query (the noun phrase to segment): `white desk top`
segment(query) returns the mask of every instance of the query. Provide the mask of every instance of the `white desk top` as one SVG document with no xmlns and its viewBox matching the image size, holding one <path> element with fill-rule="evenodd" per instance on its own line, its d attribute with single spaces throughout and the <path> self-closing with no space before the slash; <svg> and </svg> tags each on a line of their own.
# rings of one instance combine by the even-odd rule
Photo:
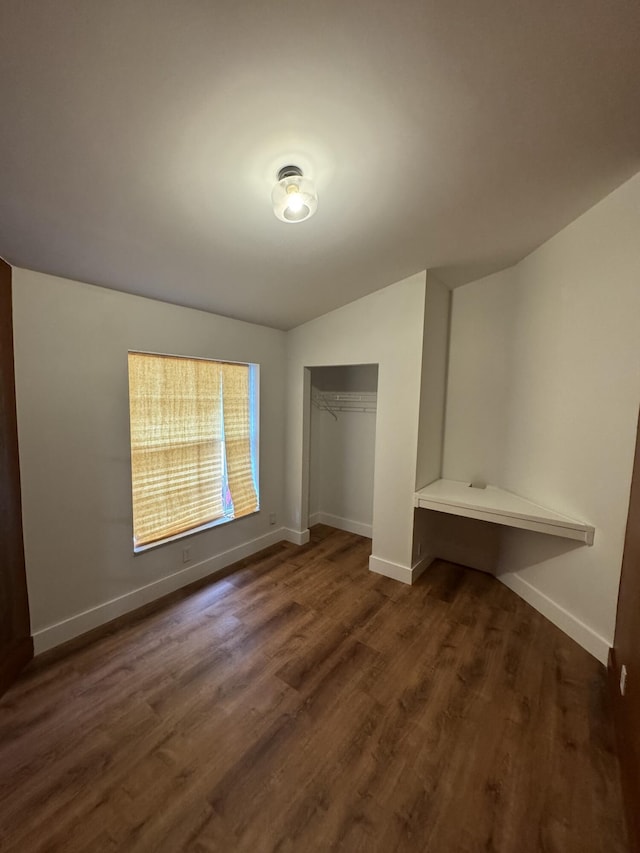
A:
<svg viewBox="0 0 640 853">
<path fill-rule="evenodd" d="M 588 525 L 536 504 L 517 495 L 494 486 L 488 486 L 484 489 L 474 488 L 467 483 L 441 479 L 432 483 L 415 493 L 414 506 L 479 519 L 583 541 L 591 545 L 593 541 L 594 528 Z"/>
</svg>

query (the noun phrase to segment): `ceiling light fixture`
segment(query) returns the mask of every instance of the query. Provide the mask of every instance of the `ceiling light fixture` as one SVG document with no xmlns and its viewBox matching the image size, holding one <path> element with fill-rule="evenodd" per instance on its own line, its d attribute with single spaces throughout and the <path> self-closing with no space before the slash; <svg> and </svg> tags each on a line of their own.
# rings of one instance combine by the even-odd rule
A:
<svg viewBox="0 0 640 853">
<path fill-rule="evenodd" d="M 301 169 L 297 166 L 289 165 L 281 168 L 278 173 L 276 182 L 272 192 L 272 201 L 275 215 L 283 222 L 301 222 L 311 217 L 316 212 L 318 200 L 313 182 L 308 178 L 304 177 Z"/>
</svg>

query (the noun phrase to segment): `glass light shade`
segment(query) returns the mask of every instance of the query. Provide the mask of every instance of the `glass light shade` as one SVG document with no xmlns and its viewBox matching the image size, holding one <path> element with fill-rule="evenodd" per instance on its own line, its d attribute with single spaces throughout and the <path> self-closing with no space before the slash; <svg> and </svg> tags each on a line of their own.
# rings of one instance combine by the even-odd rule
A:
<svg viewBox="0 0 640 853">
<path fill-rule="evenodd" d="M 285 222 L 301 222 L 311 217 L 317 209 L 317 195 L 312 181 L 308 178 L 298 175 L 290 175 L 276 182 L 272 192 L 272 200 L 275 216 Z"/>
</svg>

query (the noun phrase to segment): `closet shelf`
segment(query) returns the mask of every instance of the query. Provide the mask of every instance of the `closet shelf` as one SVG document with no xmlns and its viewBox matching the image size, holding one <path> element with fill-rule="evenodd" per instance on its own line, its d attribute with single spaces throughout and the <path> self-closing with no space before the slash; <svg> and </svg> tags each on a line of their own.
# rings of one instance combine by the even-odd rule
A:
<svg viewBox="0 0 640 853">
<path fill-rule="evenodd" d="M 357 412 L 376 413 L 377 405 L 377 392 L 321 392 L 314 389 L 312 395 L 312 404 L 321 410 L 330 412 L 335 417 L 338 412 Z"/>
<path fill-rule="evenodd" d="M 488 486 L 484 489 L 472 487 L 467 483 L 442 479 L 433 482 L 415 493 L 413 506 L 461 516 L 468 517 L 504 525 L 553 535 L 584 542 L 592 546 L 594 537 L 594 528 L 582 522 L 575 520 L 549 509 L 540 506 L 515 494 L 494 486 Z"/>
</svg>

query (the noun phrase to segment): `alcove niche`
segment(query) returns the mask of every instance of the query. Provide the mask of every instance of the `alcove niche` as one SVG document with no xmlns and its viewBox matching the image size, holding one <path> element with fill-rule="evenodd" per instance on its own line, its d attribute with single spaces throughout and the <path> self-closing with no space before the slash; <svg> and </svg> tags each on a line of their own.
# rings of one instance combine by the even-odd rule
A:
<svg viewBox="0 0 640 853">
<path fill-rule="evenodd" d="M 518 443 L 512 437 L 518 420 L 512 415 L 520 390 L 514 378 L 513 363 L 525 361 L 514 332 L 521 318 L 513 268 L 459 290 L 448 300 L 446 343 L 442 309 L 426 313 L 424 329 L 412 547 L 413 581 L 436 557 L 495 574 L 511 570 L 503 556 L 515 537 L 529 537 L 531 560 L 545 560 L 594 542 L 594 527 L 565 513 L 572 498 L 528 470 L 510 449 Z M 427 305 L 439 292 L 428 274 Z M 560 506 L 547 505 L 546 495 L 555 496 Z M 541 434 L 538 442 L 542 447 L 551 437 Z M 529 422 L 524 427 L 535 431 L 536 423 Z M 433 317 L 430 328 L 426 319 Z"/>
<path fill-rule="evenodd" d="M 311 393 L 309 451 L 309 527 L 321 523 L 372 538 L 376 426 L 378 367 L 375 363 L 356 365 L 323 366 L 310 368 Z"/>
</svg>

